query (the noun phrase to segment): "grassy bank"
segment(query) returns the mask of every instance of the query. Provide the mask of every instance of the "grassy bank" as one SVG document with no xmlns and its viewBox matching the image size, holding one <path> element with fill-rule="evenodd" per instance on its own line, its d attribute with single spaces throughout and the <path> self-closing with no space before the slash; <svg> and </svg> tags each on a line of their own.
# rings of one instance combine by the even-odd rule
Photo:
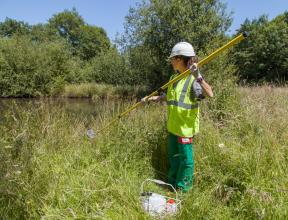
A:
<svg viewBox="0 0 288 220">
<path fill-rule="evenodd" d="M 107 84 L 85 83 L 81 83 L 83 84 L 69 84 L 65 86 L 62 92 L 60 92 L 59 96 L 63 97 L 72 98 L 92 98 L 93 100 L 102 99 L 108 99 L 129 98 L 137 98 L 142 97 L 149 92 L 148 89 L 143 86 L 138 86 L 120 85 L 116 86 Z"/>
<path fill-rule="evenodd" d="M 99 136 L 92 143 L 85 135 L 85 120 L 71 118 L 61 109 L 47 110 L 46 105 L 31 106 L 31 111 L 22 111 L 21 106 L 14 106 L 5 114 L 1 124 L 0 151 L 1 166 L 0 171 L 0 216 L 4 219 L 67 219 L 77 218 L 82 219 L 148 219 L 139 206 L 139 192 L 142 181 L 149 177 L 165 179 L 167 169 L 165 119 L 165 105 L 149 104 L 133 112 L 116 126 Z M 241 101 L 221 123 L 215 119 L 213 111 L 207 109 L 213 104 L 213 100 L 204 101 L 201 123 L 201 133 L 194 139 L 195 169 L 194 189 L 183 197 L 183 207 L 176 218 L 181 219 L 284 219 L 288 217 L 288 179 L 287 175 L 288 165 L 288 117 L 288 88 L 279 88 L 265 87 L 261 88 L 242 88 L 238 90 Z M 104 110 L 100 117 L 95 118 L 93 122 L 95 130 L 111 120 L 111 114 L 119 112 L 119 102 L 102 102 Z"/>
</svg>

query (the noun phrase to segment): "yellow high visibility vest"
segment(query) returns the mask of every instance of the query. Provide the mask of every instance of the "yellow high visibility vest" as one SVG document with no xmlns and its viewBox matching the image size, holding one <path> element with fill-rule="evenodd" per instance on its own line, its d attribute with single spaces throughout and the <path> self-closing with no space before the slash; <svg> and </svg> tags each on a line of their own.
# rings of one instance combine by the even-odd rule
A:
<svg viewBox="0 0 288 220">
<path fill-rule="evenodd" d="M 191 73 L 189 75 L 176 82 L 168 87 L 167 93 L 168 115 L 168 119 L 167 123 L 168 131 L 169 132 L 175 135 L 183 137 L 191 137 L 199 131 L 199 104 L 196 98 L 192 98 L 191 95 L 192 84 L 195 78 Z M 171 77 L 172 80 L 177 74 Z"/>
</svg>

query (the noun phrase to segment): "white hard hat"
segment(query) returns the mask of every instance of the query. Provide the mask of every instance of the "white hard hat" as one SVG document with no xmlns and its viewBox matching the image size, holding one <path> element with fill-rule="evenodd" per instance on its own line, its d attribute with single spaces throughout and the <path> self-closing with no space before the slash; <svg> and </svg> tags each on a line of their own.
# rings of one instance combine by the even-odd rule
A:
<svg viewBox="0 0 288 220">
<path fill-rule="evenodd" d="M 190 57 L 195 56 L 194 48 L 193 47 L 190 43 L 186 42 L 180 42 L 176 44 L 172 49 L 170 56 L 167 58 L 169 59 L 175 56 L 181 55 L 184 56 Z"/>
</svg>

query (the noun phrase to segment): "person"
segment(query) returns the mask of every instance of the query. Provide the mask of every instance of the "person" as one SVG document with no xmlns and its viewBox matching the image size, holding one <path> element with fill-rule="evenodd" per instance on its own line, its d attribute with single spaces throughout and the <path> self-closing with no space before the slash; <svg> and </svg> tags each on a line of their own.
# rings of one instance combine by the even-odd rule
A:
<svg viewBox="0 0 288 220">
<path fill-rule="evenodd" d="M 167 130 L 168 128 L 168 156 L 169 160 L 168 181 L 171 184 L 177 189 L 186 192 L 192 187 L 194 168 L 193 153 L 192 138 L 199 130 L 199 101 L 206 97 L 213 97 L 213 93 L 211 87 L 203 78 L 200 73 L 197 63 L 197 57 L 191 44 L 187 42 L 179 42 L 172 48 L 172 52 L 168 58 L 175 72 L 170 79 L 171 80 L 179 74 L 185 72 L 188 68 L 191 70 L 191 74 L 189 74 L 180 80 L 168 86 L 167 93 L 157 96 L 153 96 L 149 98 L 145 97 L 141 101 L 159 101 L 163 100 L 167 101 L 168 111 Z"/>
</svg>

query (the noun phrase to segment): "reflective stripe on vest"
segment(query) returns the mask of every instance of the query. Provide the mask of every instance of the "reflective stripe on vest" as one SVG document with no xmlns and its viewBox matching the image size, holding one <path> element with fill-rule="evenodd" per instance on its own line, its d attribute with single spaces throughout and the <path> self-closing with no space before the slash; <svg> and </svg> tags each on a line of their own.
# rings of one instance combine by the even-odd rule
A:
<svg viewBox="0 0 288 220">
<path fill-rule="evenodd" d="M 199 104 L 198 103 L 191 105 L 193 104 L 189 104 L 178 102 L 174 100 L 172 101 L 168 101 L 167 104 L 169 105 L 173 105 L 179 107 L 181 107 L 185 109 L 194 109 L 199 107 Z"/>
</svg>

